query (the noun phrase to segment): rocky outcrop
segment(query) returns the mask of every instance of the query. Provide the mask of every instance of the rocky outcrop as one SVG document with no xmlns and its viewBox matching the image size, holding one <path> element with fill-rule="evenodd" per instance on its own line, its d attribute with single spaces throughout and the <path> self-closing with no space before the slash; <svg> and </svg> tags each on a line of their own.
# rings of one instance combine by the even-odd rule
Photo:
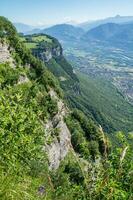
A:
<svg viewBox="0 0 133 200">
<path fill-rule="evenodd" d="M 46 146 L 46 150 L 48 154 L 49 163 L 49 167 L 51 170 L 56 169 L 58 168 L 61 161 L 62 160 L 63 160 L 69 151 L 71 147 L 71 140 L 70 133 L 66 125 L 63 120 L 64 119 L 60 119 L 60 120 L 56 128 L 59 128 L 59 140 L 56 136 L 53 141 L 50 145 Z"/>
<path fill-rule="evenodd" d="M 20 75 L 18 82 L 18 84 L 20 84 L 27 83 L 29 80 L 27 76 L 25 75 Z"/>
<path fill-rule="evenodd" d="M 43 52 L 40 52 L 41 59 L 43 62 L 47 62 L 52 59 L 52 52 L 48 50 L 47 50 Z"/>
<path fill-rule="evenodd" d="M 9 50 L 9 46 L 5 43 L 1 43 L 0 41 L 0 63 L 4 63 L 9 62 L 12 66 L 13 64 L 13 60 L 11 56 L 11 54 Z"/>
<path fill-rule="evenodd" d="M 62 49 L 61 46 L 59 46 L 55 48 L 52 48 L 52 55 L 55 57 L 59 57 L 63 55 Z"/>
<path fill-rule="evenodd" d="M 48 135 L 51 135 L 53 138 L 53 140 L 51 144 L 45 146 L 44 149 L 47 153 L 49 162 L 49 166 L 50 170 L 56 169 L 59 167 L 60 163 L 65 157 L 71 148 L 71 136 L 68 128 L 65 122 L 64 121 L 64 116 L 67 114 L 68 110 L 65 106 L 63 102 L 57 97 L 56 93 L 52 90 L 50 92 L 50 96 L 58 101 L 58 112 L 54 118 L 50 121 L 48 121 L 45 128 Z M 53 128 L 56 129 L 54 128 L 58 129 L 59 133 L 59 135 L 52 135 L 52 131 Z"/>
<path fill-rule="evenodd" d="M 47 48 L 49 47 L 45 47 L 45 46 L 45 45 L 38 48 L 32 49 L 32 52 L 34 56 L 40 59 L 44 62 L 48 62 L 53 58 L 57 58 L 61 56 L 62 56 L 63 52 L 62 54 L 62 50 L 61 46 L 51 47 Z"/>
</svg>

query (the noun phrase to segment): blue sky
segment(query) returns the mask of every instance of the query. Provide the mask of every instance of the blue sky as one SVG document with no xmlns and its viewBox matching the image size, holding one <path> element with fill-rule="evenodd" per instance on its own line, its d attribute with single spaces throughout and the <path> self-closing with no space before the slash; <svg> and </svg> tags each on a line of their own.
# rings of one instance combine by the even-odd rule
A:
<svg viewBox="0 0 133 200">
<path fill-rule="evenodd" d="M 72 20 L 80 22 L 104 18 L 117 15 L 118 14 L 124 16 L 132 16 L 133 14 L 133 0 L 0 0 L 0 15 L 4 16 L 10 19 L 11 21 L 16 22 L 21 22 L 34 25 L 61 23 L 66 21 L 70 21 Z"/>
</svg>

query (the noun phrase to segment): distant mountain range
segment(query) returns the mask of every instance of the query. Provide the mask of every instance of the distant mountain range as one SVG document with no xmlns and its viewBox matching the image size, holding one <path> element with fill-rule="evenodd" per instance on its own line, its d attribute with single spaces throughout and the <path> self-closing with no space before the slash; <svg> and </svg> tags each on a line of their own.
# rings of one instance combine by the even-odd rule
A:
<svg viewBox="0 0 133 200">
<path fill-rule="evenodd" d="M 61 41 L 74 41 L 78 39 L 80 39 L 81 36 L 85 33 L 84 30 L 76 26 L 74 26 L 67 24 L 59 24 L 61 25 L 56 25 L 46 29 L 40 31 L 40 33 L 44 33 L 52 36 L 56 38 Z"/>
<path fill-rule="evenodd" d="M 40 27 L 42 28 L 33 27 L 25 24 L 19 23 L 14 23 L 15 26 L 18 31 L 19 32 L 24 33 L 26 35 L 39 34 L 41 33 L 49 35 L 56 38 L 61 42 L 63 43 L 68 42 L 73 42 L 78 40 L 82 37 L 81 36 L 85 34 L 85 31 L 81 28 L 77 26 L 68 24 L 60 24 L 52 26 L 48 28 L 44 27 L 45 28 Z"/>
<path fill-rule="evenodd" d="M 52 26 L 48 28 L 44 27 L 45 28 L 39 27 L 35 27 L 20 23 L 16 23 L 14 24 L 19 32 L 22 32 L 27 35 L 44 33 L 56 38 L 63 44 L 72 43 L 70 44 L 78 43 L 82 43 L 83 41 L 88 42 L 92 41 L 101 42 L 105 42 L 116 47 L 132 48 L 133 46 L 133 17 L 125 17 L 117 15 L 118 16 L 107 18 L 105 19 L 92 22 L 88 22 L 83 24 L 75 25 L 68 24 L 70 23 L 70 22 L 66 24 L 60 24 Z"/>
<path fill-rule="evenodd" d="M 91 21 L 86 21 L 88 22 L 78 24 L 78 23 L 74 21 L 70 21 L 65 23 L 67 25 L 71 25 L 79 27 L 85 30 L 86 31 L 88 31 L 94 28 L 95 28 L 100 25 L 108 23 L 114 23 L 118 24 L 129 23 L 133 22 L 133 16 L 122 16 L 118 15 L 114 17 L 111 17 L 99 20 Z M 48 25 L 46 26 L 47 25 L 41 26 L 32 26 L 22 23 L 14 23 L 15 28 L 16 27 L 18 32 L 28 33 L 29 32 L 33 33 L 40 30 L 45 28 L 48 27 Z M 49 26 L 50 27 L 50 24 Z"/>
<path fill-rule="evenodd" d="M 89 43 L 93 41 L 98 42 L 109 44 L 115 47 L 120 47 L 130 49 L 132 48 L 133 50 L 133 23 L 129 24 L 124 24 L 106 23 L 108 24 L 101 25 L 93 29 L 92 29 L 86 33 L 85 34 L 82 38 L 85 41 Z"/>
<path fill-rule="evenodd" d="M 113 23 L 107 23 L 103 25 L 101 25 L 95 28 L 88 31 L 83 37 L 85 40 L 105 40 L 110 38 L 115 35 L 115 34 L 119 32 L 119 27 L 121 27 L 120 25 Z"/>
<path fill-rule="evenodd" d="M 25 33 L 31 31 L 33 28 L 34 30 L 34 27 L 26 24 L 20 23 L 14 23 L 14 25 L 16 28 L 18 32 Z"/>
<path fill-rule="evenodd" d="M 90 22 L 90 21 L 83 23 L 82 23 L 78 25 L 86 31 L 93 29 L 91 28 L 96 28 L 97 26 L 102 25 L 108 23 L 113 23 L 120 24 L 129 23 L 133 22 L 133 16 L 124 16 L 116 15 L 118 16 L 106 18 L 101 20 L 98 20 Z"/>
<path fill-rule="evenodd" d="M 36 32 L 37 30 L 40 31 L 40 30 L 48 27 L 48 25 L 38 26 L 32 26 L 27 24 L 21 23 L 13 23 L 13 24 L 16 28 L 19 33 L 23 33 L 26 34 L 31 33 L 32 34 Z"/>
</svg>

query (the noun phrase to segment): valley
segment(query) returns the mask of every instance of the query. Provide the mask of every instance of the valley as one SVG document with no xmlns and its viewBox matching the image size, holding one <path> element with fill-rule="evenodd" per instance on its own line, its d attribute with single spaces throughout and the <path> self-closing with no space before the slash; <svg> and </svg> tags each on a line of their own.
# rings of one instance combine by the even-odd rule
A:
<svg viewBox="0 0 133 200">
<path fill-rule="evenodd" d="M 125 17 L 118 15 L 117 16 L 108 18 L 101 20 L 96 21 L 83 23 L 77 25 L 63 24 L 58 24 L 47 28 L 35 30 L 35 29 L 29 32 L 25 32 L 25 34 L 47 34 L 58 39 L 63 47 L 66 58 L 73 64 L 74 70 L 78 70 L 83 73 L 87 74 L 93 77 L 101 77 L 105 78 L 111 82 L 119 91 L 123 96 L 125 100 L 133 104 L 133 42 L 133 17 Z M 27 46 L 31 49 L 36 49 L 36 42 L 35 40 L 30 43 L 29 40 Z"/>
<path fill-rule="evenodd" d="M 73 46 L 70 47 L 64 46 L 66 56 L 73 65 L 74 69 L 78 70 L 83 73 L 87 74 L 92 77 L 101 77 L 105 78 L 115 85 L 119 91 L 123 94 L 124 98 L 133 104 L 133 52 L 131 51 L 127 51 L 113 47 L 109 47 L 92 43 L 87 44 L 87 45 L 82 43 L 81 45 Z"/>
<path fill-rule="evenodd" d="M 74 70 L 78 70 L 83 73 L 87 74 L 93 77 L 101 77 L 105 78 L 111 82 L 118 90 L 123 96 L 125 100 L 133 104 L 133 88 L 132 84 L 133 80 L 133 37 L 132 39 L 133 28 L 132 17 L 125 17 L 117 16 L 113 18 L 109 18 L 100 21 L 88 24 L 82 24 L 78 26 L 74 26 L 66 24 L 61 24 L 57 25 L 38 31 L 38 34 L 47 34 L 58 39 L 62 45 L 66 58 L 70 61 L 74 68 Z M 92 27 L 87 29 L 86 25 Z M 35 45 L 33 43 L 27 45 Z M 34 33 L 34 30 L 31 32 Z M 31 46 L 32 48 L 35 46 Z"/>
<path fill-rule="evenodd" d="M 49 36 L 42 33 L 39 34 L 27 35 L 21 37 L 21 41 L 25 44 L 28 49 L 31 50 L 33 55 L 43 61 L 48 69 L 57 77 L 63 90 L 65 91 L 65 98 L 66 100 L 72 108 L 77 108 L 81 110 L 99 125 L 100 124 L 107 133 L 121 130 L 127 132 L 133 131 L 133 126 L 132 122 L 133 114 L 133 91 L 132 80 L 133 82 L 132 52 L 121 49 L 103 42 L 93 41 L 86 42 L 78 38 L 74 40 L 67 35 L 62 42 L 64 28 L 64 24 L 56 27 L 52 27 L 51 32 L 54 30 L 53 35 L 62 29 L 61 33 L 57 35 L 62 44 L 62 48 L 57 40 L 53 36 Z M 69 30 L 71 26 L 65 25 L 65 34 L 66 34 L 70 31 L 66 32 L 67 27 Z M 63 52 L 66 58 L 63 57 Z M 76 31 L 73 32 L 76 34 Z"/>
</svg>

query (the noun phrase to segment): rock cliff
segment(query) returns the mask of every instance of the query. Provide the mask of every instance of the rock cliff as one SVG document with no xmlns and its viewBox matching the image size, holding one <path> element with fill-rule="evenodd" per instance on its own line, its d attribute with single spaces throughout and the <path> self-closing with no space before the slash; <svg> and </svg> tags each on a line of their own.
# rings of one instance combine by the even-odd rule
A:
<svg viewBox="0 0 133 200">
<path fill-rule="evenodd" d="M 63 55 L 63 52 L 62 47 L 58 44 L 57 44 L 54 46 L 50 45 L 48 46 L 47 44 L 43 43 L 41 44 L 40 44 L 38 48 L 33 48 L 32 51 L 33 55 L 38 58 L 42 60 L 44 62 L 48 62 L 53 58 L 57 58 Z"/>
<path fill-rule="evenodd" d="M 13 64 L 13 60 L 10 53 L 9 46 L 5 43 L 0 42 L 0 63 L 10 62 L 8 63 Z"/>
<path fill-rule="evenodd" d="M 69 130 L 65 122 L 64 121 L 64 116 L 69 112 L 65 105 L 64 105 L 63 101 L 58 98 L 56 93 L 52 90 L 50 92 L 50 96 L 56 100 L 57 100 L 58 110 L 58 112 L 51 121 L 48 121 L 46 125 L 46 129 L 47 131 L 48 137 L 51 136 L 53 137 L 53 140 L 50 145 L 45 146 L 44 149 L 45 150 L 46 150 L 48 154 L 49 164 L 49 168 L 52 169 L 57 169 L 59 166 L 61 160 L 63 160 L 71 148 L 72 147 L 71 142 L 71 135 Z M 53 129 L 55 129 L 57 130 L 57 134 L 53 136 Z"/>
</svg>

